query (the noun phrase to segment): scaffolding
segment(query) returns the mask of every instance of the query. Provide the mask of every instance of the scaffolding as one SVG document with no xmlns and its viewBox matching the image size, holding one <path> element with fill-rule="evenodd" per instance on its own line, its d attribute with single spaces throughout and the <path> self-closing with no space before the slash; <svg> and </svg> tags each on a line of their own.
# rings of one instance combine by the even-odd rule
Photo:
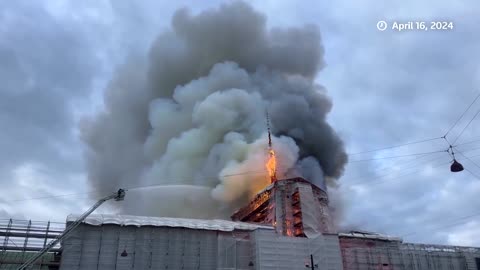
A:
<svg viewBox="0 0 480 270">
<path fill-rule="evenodd" d="M 435 245 L 404 243 L 400 240 L 390 240 L 385 237 L 374 235 L 366 235 L 363 237 L 353 237 L 343 234 L 340 238 L 340 243 L 344 270 L 374 270 L 378 269 L 393 270 L 401 270 L 405 269 L 414 270 L 475 270 L 480 269 L 480 264 L 476 264 L 476 259 L 480 257 L 480 248 Z"/>
<path fill-rule="evenodd" d="M 285 236 L 314 238 L 322 233 L 331 233 L 333 232 L 328 205 L 328 197 L 326 192 L 302 178 L 298 178 L 282 179 L 278 180 L 256 195 L 248 205 L 238 210 L 231 216 L 232 220 L 255 223 L 273 225 L 278 233 Z"/>
<path fill-rule="evenodd" d="M 62 233 L 65 228 L 65 223 L 51 222 L 43 222 L 27 220 L 4 219 L 0 219 L 0 269 L 16 269 L 28 259 L 34 255 Z M 39 260 L 32 269 L 50 269 L 48 270 L 58 269 L 60 262 L 60 245 L 57 245 L 48 253 Z"/>
<path fill-rule="evenodd" d="M 172 223 L 164 226 L 140 225 L 101 224 L 97 225 L 82 224 L 67 238 L 63 242 L 63 251 L 60 269 L 76 269 L 83 270 L 100 269 L 104 270 L 135 269 L 161 269 L 178 270 L 183 269 L 216 270 L 253 270 L 255 265 L 252 248 L 251 230 L 222 231 L 220 223 L 213 221 L 207 221 L 209 224 L 208 228 L 203 226 L 201 220 L 196 223 L 191 223 L 190 228 L 178 227 L 172 227 Z"/>
</svg>

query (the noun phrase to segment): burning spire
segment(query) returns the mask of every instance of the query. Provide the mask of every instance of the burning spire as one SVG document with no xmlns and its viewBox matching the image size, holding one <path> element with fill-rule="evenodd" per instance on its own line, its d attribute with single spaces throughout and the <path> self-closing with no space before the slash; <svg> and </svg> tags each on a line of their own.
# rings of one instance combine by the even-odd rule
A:
<svg viewBox="0 0 480 270">
<path fill-rule="evenodd" d="M 267 126 L 268 134 L 268 144 L 270 150 L 272 147 L 271 134 L 270 125 L 268 111 L 266 113 Z"/>
<path fill-rule="evenodd" d="M 267 121 L 268 139 L 268 150 L 269 158 L 266 164 L 266 167 L 268 171 L 270 177 L 271 183 L 275 182 L 276 180 L 276 160 L 275 151 L 273 150 L 271 136 L 270 124 L 268 112 L 267 110 L 266 117 Z"/>
</svg>

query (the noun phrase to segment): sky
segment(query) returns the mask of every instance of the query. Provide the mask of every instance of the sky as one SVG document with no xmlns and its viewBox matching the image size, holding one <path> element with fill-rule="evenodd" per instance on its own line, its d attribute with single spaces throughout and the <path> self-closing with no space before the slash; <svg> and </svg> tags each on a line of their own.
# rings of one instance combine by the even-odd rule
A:
<svg viewBox="0 0 480 270">
<path fill-rule="evenodd" d="M 456 1 L 387 1 L 373 0 L 351 1 L 248 1 L 256 10 L 266 15 L 268 27 L 300 26 L 313 23 L 319 27 L 325 52 L 325 67 L 314 80 L 325 87 L 333 105 L 328 121 L 344 141 L 350 160 L 336 190 L 330 189 L 330 199 L 342 207 L 341 227 L 347 229 L 360 229 L 403 237 L 405 241 L 473 246 L 480 246 L 480 118 L 469 122 L 480 108 L 479 99 L 453 128 L 451 127 L 480 92 L 480 6 L 477 0 Z M 169 28 L 172 15 L 178 8 L 188 7 L 194 14 L 229 1 L 88 1 L 51 1 L 0 1 L 0 218 L 64 221 L 67 214 L 85 211 L 92 203 L 83 153 L 85 146 L 81 141 L 79 127 L 83 119 L 103 109 L 103 95 L 116 70 L 129 59 L 146 55 L 157 35 Z M 387 22 L 444 21 L 453 23 L 453 29 L 432 31 L 378 31 L 377 24 L 381 19 Z M 449 145 L 442 137 L 448 132 L 446 139 L 456 146 L 457 157 L 467 170 L 456 174 L 449 171 L 450 156 L 445 152 Z M 379 151 L 370 151 L 422 140 L 428 141 Z M 108 205 L 99 212 L 111 209 Z"/>
</svg>

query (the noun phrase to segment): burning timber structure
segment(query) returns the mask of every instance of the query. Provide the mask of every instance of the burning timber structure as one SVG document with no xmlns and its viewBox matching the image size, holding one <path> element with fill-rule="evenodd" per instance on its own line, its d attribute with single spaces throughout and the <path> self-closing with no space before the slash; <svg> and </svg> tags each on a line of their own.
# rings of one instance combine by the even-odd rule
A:
<svg viewBox="0 0 480 270">
<path fill-rule="evenodd" d="M 331 225 L 327 192 L 301 178 L 276 180 L 256 195 L 249 204 L 234 213 L 231 221 L 113 215 L 91 215 L 51 253 L 46 255 L 32 269 L 100 269 L 104 270 L 137 269 L 190 269 L 194 270 L 271 269 L 298 270 L 302 269 L 355 270 L 411 270 L 480 270 L 480 248 L 405 243 L 399 238 L 365 232 L 337 233 Z M 49 223 L 17 222 L 11 220 L 7 223 L 0 224 L 0 240 L 3 245 L 0 249 L 0 269 L 17 269 L 19 264 L 57 235 L 62 230 L 52 229 Z M 68 216 L 67 224 L 75 221 L 77 216 Z"/>
<path fill-rule="evenodd" d="M 258 193 L 254 199 L 246 206 L 242 208 L 232 215 L 232 220 L 238 221 L 258 223 L 273 226 L 278 234 L 289 236 L 314 238 L 320 234 L 334 233 L 329 212 L 328 201 L 328 197 L 326 192 L 302 178 L 293 178 L 279 181 L 275 181 L 264 190 Z"/>
</svg>

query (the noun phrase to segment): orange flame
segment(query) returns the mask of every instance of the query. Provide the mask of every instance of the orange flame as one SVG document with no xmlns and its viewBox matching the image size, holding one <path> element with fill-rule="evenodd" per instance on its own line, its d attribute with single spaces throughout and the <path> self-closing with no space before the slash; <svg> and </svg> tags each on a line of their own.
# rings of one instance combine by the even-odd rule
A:
<svg viewBox="0 0 480 270">
<path fill-rule="evenodd" d="M 273 149 L 269 149 L 269 158 L 266 164 L 266 168 L 267 168 L 272 184 L 276 179 L 276 159 L 275 152 Z"/>
</svg>

